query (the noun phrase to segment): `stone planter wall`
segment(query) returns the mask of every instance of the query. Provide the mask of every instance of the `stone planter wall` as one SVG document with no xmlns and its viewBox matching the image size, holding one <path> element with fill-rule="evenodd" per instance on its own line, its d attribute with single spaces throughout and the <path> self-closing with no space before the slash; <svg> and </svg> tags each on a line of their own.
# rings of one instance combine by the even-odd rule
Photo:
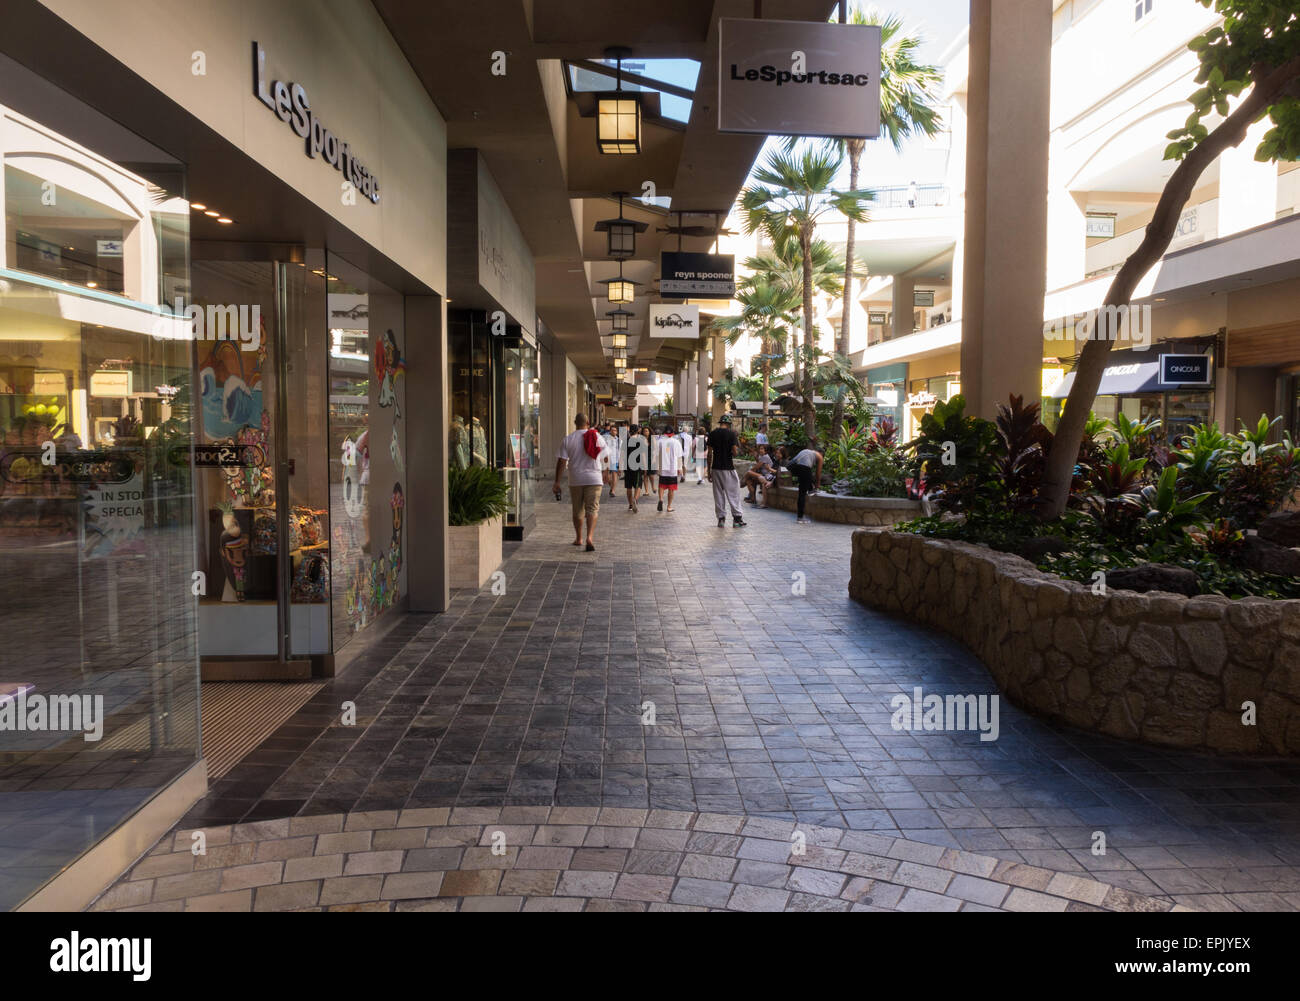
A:
<svg viewBox="0 0 1300 1001">
<path fill-rule="evenodd" d="M 891 526 L 902 521 L 909 521 L 925 514 L 921 502 L 902 498 L 875 498 L 853 497 L 819 492 L 808 497 L 805 510 L 806 515 L 814 520 L 862 526 Z M 768 493 L 768 502 L 772 507 L 789 512 L 797 512 L 798 486 L 782 486 Z M 739 475 L 743 477 L 753 463 L 737 461 L 736 465 Z M 782 481 L 789 480 L 788 474 L 781 472 Z"/>
<path fill-rule="evenodd" d="M 867 528 L 854 532 L 850 594 L 857 601 L 942 630 L 960 640 L 983 661 L 1003 692 L 1017 705 L 1075 726 L 1130 740 L 1214 752 L 1300 755 L 1300 600 L 1242 599 L 1117 591 L 1095 596 L 1090 588 L 1041 572 L 1025 559 L 973 545 Z M 1242 703 L 1254 702 L 1257 726 L 1244 725 Z"/>
<path fill-rule="evenodd" d="M 502 516 L 470 526 L 448 526 L 449 549 L 448 557 L 449 587 L 481 589 L 496 569 L 500 566 L 503 556 Z"/>
<path fill-rule="evenodd" d="M 815 520 L 863 526 L 888 526 L 920 517 L 924 513 L 920 502 L 903 498 L 869 498 L 844 496 L 818 492 L 809 496 L 806 501 L 805 514 Z M 797 511 L 798 488 L 783 486 L 769 493 L 769 505 L 790 512 Z"/>
</svg>

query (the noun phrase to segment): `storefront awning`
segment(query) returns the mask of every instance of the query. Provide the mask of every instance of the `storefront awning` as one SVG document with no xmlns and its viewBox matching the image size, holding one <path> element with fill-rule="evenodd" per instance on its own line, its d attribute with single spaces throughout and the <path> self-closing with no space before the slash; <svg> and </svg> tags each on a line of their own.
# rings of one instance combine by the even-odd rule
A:
<svg viewBox="0 0 1300 1001">
<path fill-rule="evenodd" d="M 1116 351 L 1114 363 L 1104 369 L 1097 396 L 1128 395 L 1177 391 L 1182 386 L 1162 382 L 1160 357 L 1159 353 L 1141 353 Z M 1072 371 L 1066 374 L 1051 394 L 1053 399 L 1063 399 L 1067 397 L 1073 384 L 1076 373 Z M 1212 387 L 1198 384 L 1187 388 L 1205 390 Z"/>
</svg>

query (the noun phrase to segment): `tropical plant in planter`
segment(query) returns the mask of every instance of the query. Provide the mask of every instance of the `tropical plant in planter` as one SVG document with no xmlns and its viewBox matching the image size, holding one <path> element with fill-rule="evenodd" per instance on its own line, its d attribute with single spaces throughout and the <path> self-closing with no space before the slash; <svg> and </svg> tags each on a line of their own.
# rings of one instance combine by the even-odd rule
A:
<svg viewBox="0 0 1300 1001">
<path fill-rule="evenodd" d="M 450 467 L 448 485 L 448 516 L 450 526 L 472 526 L 504 515 L 508 508 L 508 485 L 495 470 L 482 465 L 472 465 L 464 468 Z"/>
</svg>

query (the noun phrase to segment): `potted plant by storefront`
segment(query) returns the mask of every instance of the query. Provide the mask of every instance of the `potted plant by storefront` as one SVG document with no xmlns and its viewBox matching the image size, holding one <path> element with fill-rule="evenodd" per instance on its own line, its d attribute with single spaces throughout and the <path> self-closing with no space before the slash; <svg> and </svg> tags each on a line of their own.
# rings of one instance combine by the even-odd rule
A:
<svg viewBox="0 0 1300 1001">
<path fill-rule="evenodd" d="M 449 537 L 450 550 L 448 562 L 451 587 L 482 588 L 502 561 L 502 519 L 508 508 L 508 485 L 496 470 L 480 465 L 472 465 L 464 468 L 450 467 L 448 487 Z"/>
</svg>

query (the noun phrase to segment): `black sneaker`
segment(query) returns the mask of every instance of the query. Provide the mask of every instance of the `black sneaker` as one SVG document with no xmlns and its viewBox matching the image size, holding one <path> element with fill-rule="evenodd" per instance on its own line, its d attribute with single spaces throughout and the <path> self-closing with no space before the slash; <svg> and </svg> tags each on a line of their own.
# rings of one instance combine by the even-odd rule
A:
<svg viewBox="0 0 1300 1001">
<path fill-rule="evenodd" d="M 717 523 L 717 527 L 721 528 L 725 526 L 725 517 L 723 518 L 718 518 Z"/>
<path fill-rule="evenodd" d="M 742 527 L 746 527 L 747 523 L 743 519 L 738 517 L 733 520 L 733 527 L 736 528 Z"/>
<path fill-rule="evenodd" d="M 657 510 L 661 513 L 664 509 L 663 500 L 659 500 L 657 507 Z"/>
</svg>

